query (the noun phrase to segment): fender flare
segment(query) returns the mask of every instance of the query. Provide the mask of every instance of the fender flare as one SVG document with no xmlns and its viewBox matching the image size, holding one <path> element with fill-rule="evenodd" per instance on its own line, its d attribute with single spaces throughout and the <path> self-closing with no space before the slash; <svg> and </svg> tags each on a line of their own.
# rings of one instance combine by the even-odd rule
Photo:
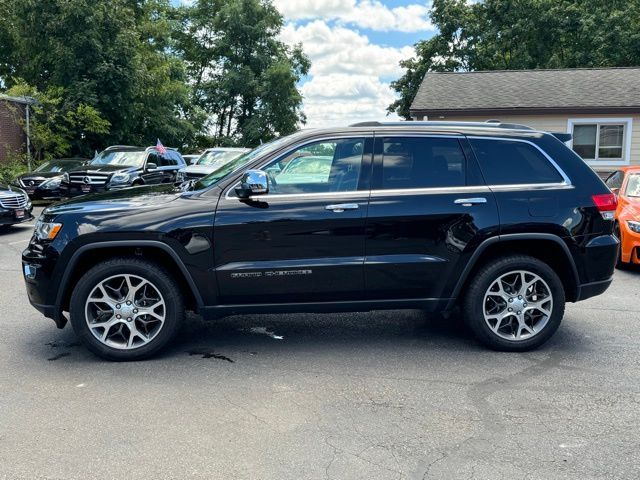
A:
<svg viewBox="0 0 640 480">
<path fill-rule="evenodd" d="M 510 241 L 527 240 L 548 240 L 552 241 L 560 246 L 564 252 L 566 257 L 570 264 L 577 292 L 578 298 L 580 294 L 580 283 L 578 271 L 573 257 L 566 243 L 558 236 L 553 234 L 539 233 L 521 233 L 517 234 L 512 234 L 500 235 L 486 239 L 482 242 L 474 252 L 461 274 L 452 293 L 448 308 L 451 308 L 458 297 L 463 286 L 467 280 L 472 269 L 474 268 L 481 256 L 488 247 L 494 244 Z"/>
<path fill-rule="evenodd" d="M 199 308 L 203 308 L 204 304 L 200 293 L 190 273 L 175 250 L 165 243 L 157 240 L 123 240 L 121 241 L 108 241 L 89 243 L 78 248 L 73 254 L 68 263 L 62 275 L 55 302 L 56 311 L 61 312 L 63 297 L 67 289 L 70 277 L 81 255 L 85 252 L 102 248 L 125 247 L 154 247 L 159 248 L 168 253 L 183 274 Z"/>
</svg>

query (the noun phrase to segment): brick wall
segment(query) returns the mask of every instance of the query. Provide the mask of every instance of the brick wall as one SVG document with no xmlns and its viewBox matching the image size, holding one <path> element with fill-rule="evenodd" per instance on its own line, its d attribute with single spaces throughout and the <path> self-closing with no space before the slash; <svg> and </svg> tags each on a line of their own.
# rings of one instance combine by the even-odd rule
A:
<svg viewBox="0 0 640 480">
<path fill-rule="evenodd" d="M 24 118 L 24 105 L 5 100 L 0 100 L 0 162 L 5 162 L 12 152 L 24 152 L 25 149 L 26 137 L 22 128 L 18 122 Z"/>
</svg>

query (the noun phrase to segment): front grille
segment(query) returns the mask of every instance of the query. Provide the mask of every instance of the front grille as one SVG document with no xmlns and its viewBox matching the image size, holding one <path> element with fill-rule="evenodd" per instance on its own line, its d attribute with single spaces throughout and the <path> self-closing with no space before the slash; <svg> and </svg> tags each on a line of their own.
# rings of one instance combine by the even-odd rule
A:
<svg viewBox="0 0 640 480">
<path fill-rule="evenodd" d="M 25 208 L 28 202 L 28 197 L 22 193 L 14 192 L 0 192 L 0 206 L 6 209 L 14 209 Z"/>
<path fill-rule="evenodd" d="M 76 173 L 70 174 L 70 183 L 75 184 L 98 185 L 104 185 L 107 181 L 111 174 L 104 174 L 96 172 L 87 172 L 85 173 Z"/>
<path fill-rule="evenodd" d="M 29 188 L 33 188 L 37 187 L 45 181 L 47 179 L 41 178 L 21 178 L 20 181 L 21 186 L 24 187 Z"/>
</svg>

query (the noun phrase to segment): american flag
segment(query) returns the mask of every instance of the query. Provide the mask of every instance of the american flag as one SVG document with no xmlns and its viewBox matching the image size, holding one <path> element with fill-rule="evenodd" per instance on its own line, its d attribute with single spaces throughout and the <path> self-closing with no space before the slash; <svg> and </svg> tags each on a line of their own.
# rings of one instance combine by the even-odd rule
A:
<svg viewBox="0 0 640 480">
<path fill-rule="evenodd" d="M 157 151 L 161 154 L 166 154 L 167 150 L 166 149 L 162 144 L 158 137 L 156 147 Z"/>
</svg>

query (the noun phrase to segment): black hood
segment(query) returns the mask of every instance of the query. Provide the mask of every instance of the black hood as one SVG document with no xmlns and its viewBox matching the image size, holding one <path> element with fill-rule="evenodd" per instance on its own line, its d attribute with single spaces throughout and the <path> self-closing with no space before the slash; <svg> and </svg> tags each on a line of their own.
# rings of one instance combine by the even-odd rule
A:
<svg viewBox="0 0 640 480">
<path fill-rule="evenodd" d="M 183 192 L 171 184 L 160 184 L 162 185 L 142 186 L 79 196 L 56 204 L 46 209 L 46 213 L 54 215 L 69 212 L 91 212 L 120 210 L 124 211 L 142 208 L 150 208 L 155 209 L 180 197 Z"/>
<path fill-rule="evenodd" d="M 89 172 L 114 173 L 112 172 L 134 172 L 140 169 L 140 167 L 124 165 L 113 165 L 109 164 L 101 165 L 96 165 L 86 164 L 88 165 L 81 166 L 68 170 L 68 173 Z"/>
<path fill-rule="evenodd" d="M 64 176 L 63 175 L 64 172 L 57 171 L 43 172 L 35 172 L 26 173 L 21 175 L 16 178 L 16 180 L 23 180 L 23 181 L 31 179 L 47 179 Z"/>
</svg>

